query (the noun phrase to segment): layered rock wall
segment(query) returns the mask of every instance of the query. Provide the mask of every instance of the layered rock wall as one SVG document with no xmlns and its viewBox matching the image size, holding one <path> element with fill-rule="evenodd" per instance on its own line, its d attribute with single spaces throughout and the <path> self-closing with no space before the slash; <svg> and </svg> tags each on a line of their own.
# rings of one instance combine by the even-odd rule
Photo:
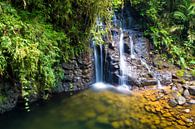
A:
<svg viewBox="0 0 195 129">
<path fill-rule="evenodd" d="M 91 52 L 86 52 L 88 53 L 84 53 L 80 54 L 80 56 L 76 58 L 76 57 L 71 60 L 68 62 L 62 64 L 62 67 L 64 71 L 64 79 L 54 88 L 52 92 L 58 93 L 65 92 L 82 90 L 88 87 L 93 81 L 94 76 L 93 75 L 93 70 L 94 68 L 92 62 L 92 56 Z M 4 82 L 0 82 L 0 114 L 10 110 L 14 108 L 17 105 L 18 101 L 18 97 L 19 97 L 21 93 L 17 90 L 15 88 L 11 83 Z M 32 95 L 29 100 L 30 101 L 35 101 L 39 99 L 39 95 Z"/>
</svg>

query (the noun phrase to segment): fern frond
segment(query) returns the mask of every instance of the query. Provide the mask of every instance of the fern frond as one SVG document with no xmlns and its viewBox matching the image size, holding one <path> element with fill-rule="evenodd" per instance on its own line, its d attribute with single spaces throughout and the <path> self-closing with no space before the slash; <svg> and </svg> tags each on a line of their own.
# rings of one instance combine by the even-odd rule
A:
<svg viewBox="0 0 195 129">
<path fill-rule="evenodd" d="M 185 21 L 188 19 L 184 13 L 179 11 L 175 11 L 174 14 L 174 18 Z"/>
</svg>

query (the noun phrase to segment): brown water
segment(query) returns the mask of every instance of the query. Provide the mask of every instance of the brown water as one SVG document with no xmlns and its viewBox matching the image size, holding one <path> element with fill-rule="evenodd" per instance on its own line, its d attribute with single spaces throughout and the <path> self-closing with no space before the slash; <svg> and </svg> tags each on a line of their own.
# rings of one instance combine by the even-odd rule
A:
<svg viewBox="0 0 195 129">
<path fill-rule="evenodd" d="M 89 89 L 77 94 L 70 97 L 63 96 L 57 96 L 48 102 L 34 107 L 31 110 L 31 112 L 17 111 L 10 112 L 0 116 L 0 129 L 115 129 L 159 129 L 184 129 L 186 128 L 193 129 L 195 126 L 192 125 L 186 126 L 180 124 L 174 120 L 169 120 L 157 113 L 147 112 L 145 109 L 147 104 L 149 104 L 147 99 L 144 98 L 141 94 L 127 95 L 120 94 L 108 91 L 95 92 Z"/>
</svg>

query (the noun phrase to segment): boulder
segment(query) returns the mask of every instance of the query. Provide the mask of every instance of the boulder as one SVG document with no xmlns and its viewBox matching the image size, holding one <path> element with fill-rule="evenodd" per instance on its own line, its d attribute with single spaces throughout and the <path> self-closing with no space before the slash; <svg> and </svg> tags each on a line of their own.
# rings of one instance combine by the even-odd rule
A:
<svg viewBox="0 0 195 129">
<path fill-rule="evenodd" d="M 189 86 L 189 91 L 190 95 L 191 95 L 195 96 L 195 86 Z"/>
<path fill-rule="evenodd" d="M 176 96 L 176 100 L 179 105 L 184 105 L 186 103 L 186 99 L 182 96 L 178 96 L 177 98 Z"/>
<path fill-rule="evenodd" d="M 167 71 L 165 72 L 160 73 L 161 77 L 160 75 L 161 79 L 160 77 L 161 84 L 166 85 L 173 83 L 172 82 L 172 73 Z"/>
<path fill-rule="evenodd" d="M 175 99 L 170 99 L 169 101 L 169 105 L 173 107 L 177 106 L 178 103 L 177 102 Z"/>
<path fill-rule="evenodd" d="M 183 95 L 186 99 L 187 98 L 190 96 L 190 93 L 188 89 L 185 89 L 183 93 Z"/>
</svg>

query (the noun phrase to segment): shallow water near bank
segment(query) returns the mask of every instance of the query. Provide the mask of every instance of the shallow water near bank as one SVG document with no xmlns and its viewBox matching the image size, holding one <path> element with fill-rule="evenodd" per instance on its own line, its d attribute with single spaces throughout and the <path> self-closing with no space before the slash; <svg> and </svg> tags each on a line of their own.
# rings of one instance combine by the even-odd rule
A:
<svg viewBox="0 0 195 129">
<path fill-rule="evenodd" d="M 99 91 L 97 92 L 91 89 L 89 89 L 69 97 L 62 95 L 56 96 L 49 101 L 50 102 L 43 103 L 37 106 L 31 108 L 31 112 L 26 112 L 19 110 L 13 111 L 0 116 L 0 129 L 112 129 L 116 128 L 121 129 L 176 129 L 194 128 L 194 126 L 188 126 L 180 125 L 174 120 L 171 121 L 158 114 L 146 111 L 145 108 L 149 104 L 147 99 L 139 92 L 131 94 L 121 94 L 109 90 Z M 146 96 L 150 94 L 148 90 Z"/>
</svg>

